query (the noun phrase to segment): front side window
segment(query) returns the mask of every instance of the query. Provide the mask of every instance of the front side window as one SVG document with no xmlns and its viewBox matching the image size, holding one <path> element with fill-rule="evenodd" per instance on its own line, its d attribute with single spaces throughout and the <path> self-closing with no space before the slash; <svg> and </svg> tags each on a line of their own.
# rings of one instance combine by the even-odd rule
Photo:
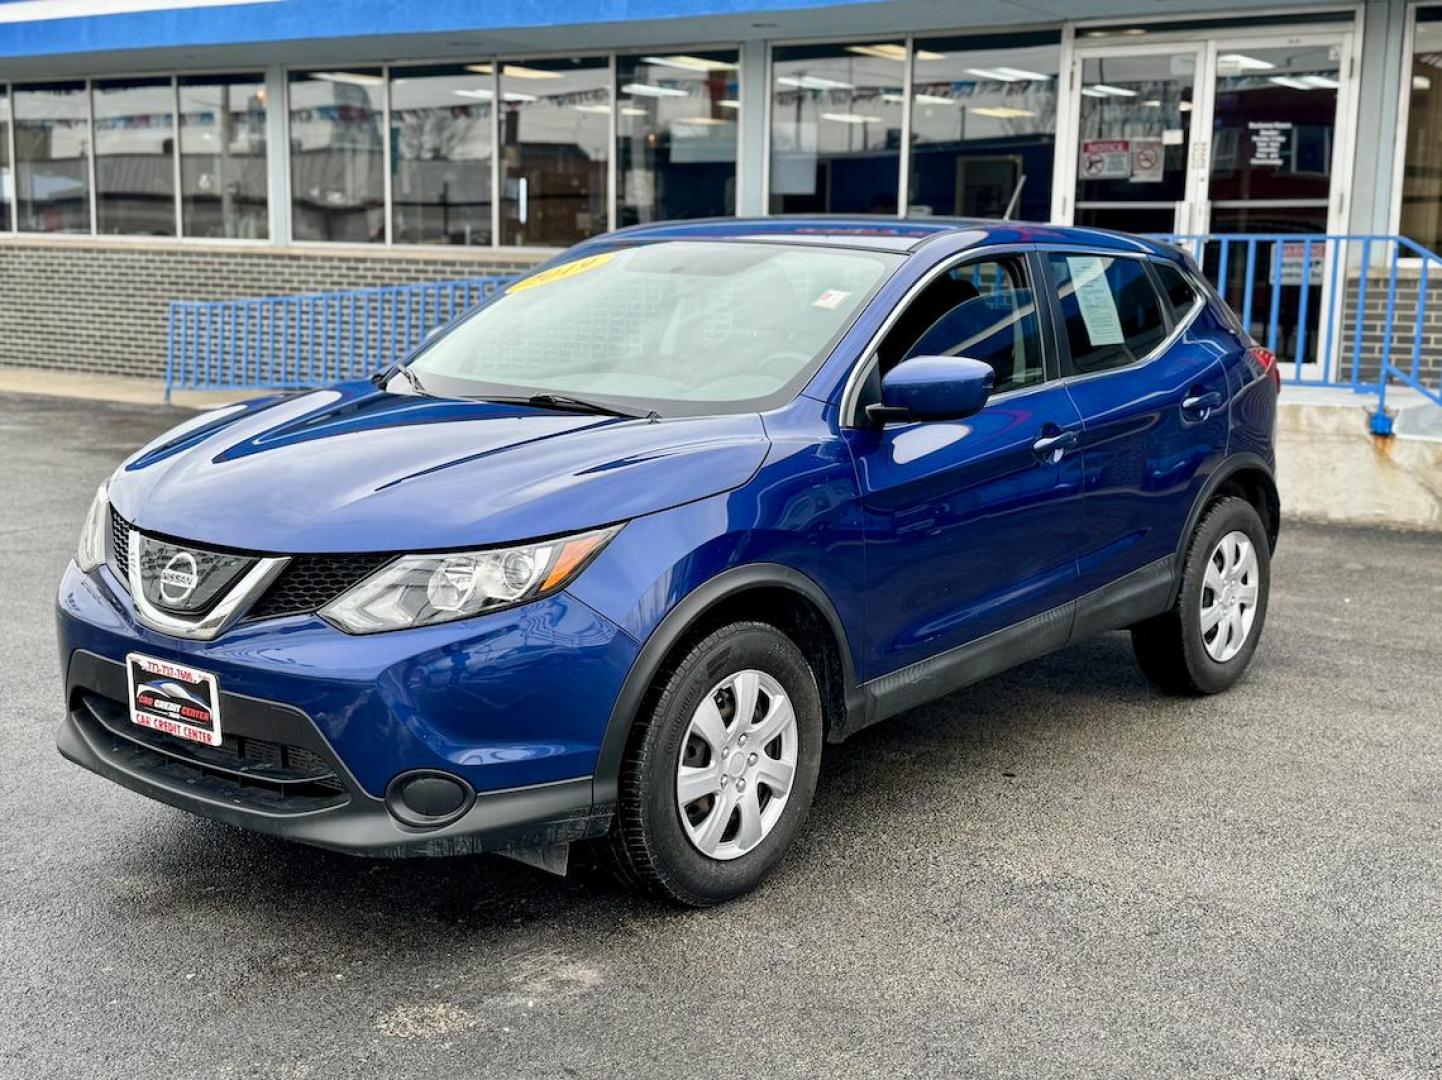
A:
<svg viewBox="0 0 1442 1080">
<path fill-rule="evenodd" d="M 1066 375 L 1091 374 L 1126 366 L 1146 357 L 1165 337 L 1167 332 L 1161 302 L 1148 274 L 1143 260 L 1086 254 L 1050 254 L 1047 260 L 1052 285 L 1060 305 L 1067 347 L 1063 370 Z"/>
<path fill-rule="evenodd" d="M 16 152 L 16 185 L 18 204 L 18 227 L 23 231 L 81 233 L 91 232 L 90 201 L 88 109 L 86 88 L 83 82 L 15 86 L 13 106 Z"/>
<path fill-rule="evenodd" d="M 393 241 L 399 243 L 490 245 L 492 238 L 492 135 L 494 80 L 488 65 L 391 69 L 391 115 Z"/>
<path fill-rule="evenodd" d="M 867 213 L 895 215 L 897 211 L 906 50 L 900 40 L 843 45 L 778 47 L 773 54 L 771 99 L 770 208 L 773 213 Z"/>
<path fill-rule="evenodd" d="M 290 147 L 293 237 L 298 240 L 361 242 L 384 242 L 384 207 L 383 78 L 379 68 L 292 73 L 290 81 Z"/>
<path fill-rule="evenodd" d="M 255 74 L 184 76 L 179 79 L 180 122 L 179 135 L 183 234 L 192 238 L 266 239 L 269 234 L 267 179 L 266 93 L 263 76 Z"/>
<path fill-rule="evenodd" d="M 751 411 L 788 401 L 902 256 L 888 253 L 795 246 L 764 242 L 690 242 L 674 241 L 605 252 L 566 262 L 519 282 L 424 350 L 411 365 L 426 391 L 453 396 L 516 398 L 549 393 L 603 400 L 666 415 Z"/>
<path fill-rule="evenodd" d="M 97 233 L 172 236 L 176 235 L 174 188 L 174 154 L 175 150 L 174 89 L 169 77 L 95 82 L 93 88 Z"/>
<path fill-rule="evenodd" d="M 990 364 L 995 372 L 993 395 L 1037 384 L 1045 379 L 1035 294 L 1030 285 L 1025 258 L 1019 254 L 970 261 L 940 274 L 911 303 L 878 348 L 882 373 L 912 357 L 940 355 L 966 357 Z"/>
<path fill-rule="evenodd" d="M 617 58 L 617 222 L 619 226 L 733 214 L 735 206 L 738 120 L 740 112 L 737 51 L 725 51 L 621 57 Z"/>
</svg>

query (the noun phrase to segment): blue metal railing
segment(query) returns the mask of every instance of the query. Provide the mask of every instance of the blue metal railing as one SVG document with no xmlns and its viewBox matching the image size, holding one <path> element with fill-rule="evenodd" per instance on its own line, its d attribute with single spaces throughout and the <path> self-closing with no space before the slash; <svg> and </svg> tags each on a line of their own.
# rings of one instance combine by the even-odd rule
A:
<svg viewBox="0 0 1442 1080">
<path fill-rule="evenodd" d="M 323 293 L 218 301 L 172 301 L 169 306 L 166 375 L 166 399 L 174 390 L 281 389 L 312 386 L 366 376 L 406 357 L 433 329 L 442 326 L 505 286 L 510 277 L 484 277 L 458 280 Z"/>
<path fill-rule="evenodd" d="M 1389 388 L 1401 384 L 1442 405 L 1442 349 L 1427 346 L 1427 332 L 1435 327 L 1429 316 L 1429 280 L 1442 257 L 1404 237 L 1382 235 L 1258 234 L 1164 236 L 1189 251 L 1256 339 L 1279 357 L 1287 382 L 1345 387 L 1377 397 L 1371 425 L 1376 434 L 1391 434 L 1391 420 L 1385 404 Z M 1433 316 L 1442 325 L 1441 303 Z"/>
</svg>

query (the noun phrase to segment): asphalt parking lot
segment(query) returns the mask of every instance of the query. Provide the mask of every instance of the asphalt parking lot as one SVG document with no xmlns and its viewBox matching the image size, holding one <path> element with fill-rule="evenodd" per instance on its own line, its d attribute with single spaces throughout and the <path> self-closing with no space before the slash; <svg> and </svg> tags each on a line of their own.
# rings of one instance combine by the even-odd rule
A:
<svg viewBox="0 0 1442 1080">
<path fill-rule="evenodd" d="M 989 681 L 829 749 L 812 818 L 795 854 L 761 892 L 717 910 L 684 914 L 633 896 L 596 869 L 562 880 L 498 858 L 376 863 L 301 848 L 205 822 L 124 791 L 61 760 L 52 740 L 61 705 L 52 624 L 53 592 L 94 489 L 125 453 L 178 418 L 162 409 L 0 397 L 5 517 L 0 589 L 8 604 L 0 666 L 0 1077 L 233 1077 L 1254 1076 L 1439 1077 L 1442 1060 L 1442 537 L 1291 526 L 1284 531 L 1266 634 L 1250 677 L 1226 696 L 1199 702 L 1161 699 L 1140 678 L 1123 635 L 1111 635 Z"/>
</svg>

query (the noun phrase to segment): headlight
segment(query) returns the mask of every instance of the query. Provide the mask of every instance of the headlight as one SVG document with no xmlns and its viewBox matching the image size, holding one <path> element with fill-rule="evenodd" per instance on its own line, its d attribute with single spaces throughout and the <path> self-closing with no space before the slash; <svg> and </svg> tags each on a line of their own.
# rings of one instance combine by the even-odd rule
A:
<svg viewBox="0 0 1442 1080">
<path fill-rule="evenodd" d="M 555 592 L 573 580 L 619 530 L 620 526 L 510 548 L 401 557 L 373 573 L 323 608 L 320 614 L 339 629 L 355 635 L 449 622 L 521 603 Z"/>
<path fill-rule="evenodd" d="M 104 562 L 106 557 L 106 533 L 109 523 L 108 480 L 100 485 L 90 506 L 83 524 L 75 557 L 78 567 L 86 573 L 94 570 Z"/>
</svg>

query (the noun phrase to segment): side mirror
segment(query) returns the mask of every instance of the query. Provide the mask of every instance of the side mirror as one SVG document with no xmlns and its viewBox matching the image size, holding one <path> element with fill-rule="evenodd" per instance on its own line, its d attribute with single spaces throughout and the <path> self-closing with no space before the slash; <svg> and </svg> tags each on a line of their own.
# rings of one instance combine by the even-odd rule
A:
<svg viewBox="0 0 1442 1080">
<path fill-rule="evenodd" d="M 993 367 L 983 362 L 963 357 L 941 356 L 918 356 L 906 360 L 892 368 L 883 378 L 881 384 L 881 403 L 867 406 L 867 416 L 878 425 L 914 420 L 956 420 L 975 414 L 984 406 L 992 390 L 994 379 Z"/>
</svg>

